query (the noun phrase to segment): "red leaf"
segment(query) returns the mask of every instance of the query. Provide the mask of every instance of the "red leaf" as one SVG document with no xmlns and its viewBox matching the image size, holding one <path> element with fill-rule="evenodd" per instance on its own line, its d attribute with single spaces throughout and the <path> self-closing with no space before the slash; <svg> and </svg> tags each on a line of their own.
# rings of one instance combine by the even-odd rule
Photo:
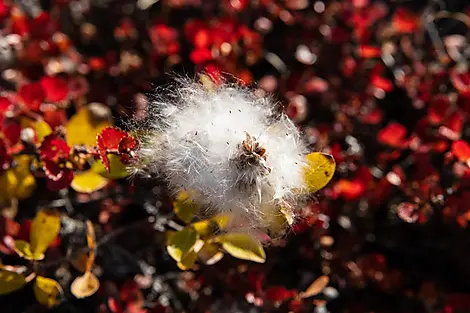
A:
<svg viewBox="0 0 470 313">
<path fill-rule="evenodd" d="M 195 64 L 199 64 L 204 63 L 213 59 L 212 54 L 210 50 L 206 48 L 200 48 L 193 50 L 190 54 L 190 60 Z"/>
<path fill-rule="evenodd" d="M 45 99 L 46 95 L 44 90 L 40 83 L 31 83 L 22 86 L 18 91 L 18 95 L 22 101 L 24 105 L 25 105 L 30 109 L 34 111 L 38 111 L 42 103 Z"/>
<path fill-rule="evenodd" d="M 429 121 L 434 124 L 439 124 L 443 121 L 449 107 L 450 106 L 450 102 L 448 98 L 443 96 L 441 97 L 436 97 L 436 98 L 429 107 L 428 114 Z"/>
<path fill-rule="evenodd" d="M 193 44 L 198 48 L 208 48 L 211 43 L 211 39 L 209 31 L 206 29 L 201 29 L 195 34 Z"/>
<path fill-rule="evenodd" d="M 2 138 L 0 138 L 0 174 L 1 176 L 3 172 L 9 168 L 12 160 L 10 155 L 8 153 L 6 148 L 6 144 Z"/>
<path fill-rule="evenodd" d="M 351 181 L 345 179 L 341 179 L 334 185 L 333 189 L 335 193 L 336 193 L 338 197 L 342 197 L 346 200 L 347 200 L 351 201 L 356 200 L 362 196 L 364 194 L 365 190 L 365 185 L 361 182 L 359 180 L 355 180 Z"/>
<path fill-rule="evenodd" d="M 359 57 L 364 58 L 376 58 L 380 57 L 382 52 L 380 47 L 376 47 L 367 45 L 360 45 L 358 49 L 358 53 Z"/>
<path fill-rule="evenodd" d="M 51 191 L 58 191 L 62 189 L 66 188 L 70 185 L 73 180 L 74 176 L 74 172 L 71 169 L 63 168 L 59 178 L 57 180 L 47 179 L 47 188 Z"/>
<path fill-rule="evenodd" d="M 68 87 L 67 82 L 62 79 L 58 77 L 52 77 L 46 76 L 41 78 L 40 83 L 45 93 L 46 99 L 51 102 L 58 102 L 63 100 L 67 98 L 68 92 Z"/>
<path fill-rule="evenodd" d="M 107 303 L 108 307 L 111 312 L 112 313 L 124 313 L 124 310 L 121 305 L 118 304 L 115 298 L 109 297 Z"/>
<path fill-rule="evenodd" d="M 46 161 L 44 160 L 51 161 L 56 163 L 62 159 L 67 158 L 70 152 L 70 148 L 64 140 L 60 138 L 55 134 L 51 134 L 46 136 L 39 148 L 39 152 L 41 160 Z"/>
<path fill-rule="evenodd" d="M 139 288 L 137 282 L 132 279 L 129 279 L 123 284 L 120 290 L 120 299 L 124 302 L 132 302 L 139 303 L 143 302 L 143 295 Z"/>
<path fill-rule="evenodd" d="M 375 76 L 371 76 L 371 84 L 376 88 L 381 89 L 386 92 L 389 92 L 393 90 L 393 84 L 390 80 L 385 78 L 378 75 L 373 75 Z"/>
<path fill-rule="evenodd" d="M 375 108 L 370 112 L 365 115 L 362 119 L 362 122 L 366 124 L 377 124 L 381 122 L 383 118 L 383 116 L 382 112 L 379 108 Z"/>
<path fill-rule="evenodd" d="M 21 133 L 21 126 L 19 122 L 14 119 L 4 119 L 4 120 L 0 128 L 6 143 L 10 147 L 16 144 L 20 141 Z"/>
<path fill-rule="evenodd" d="M 97 137 L 97 141 L 101 141 L 101 144 L 104 148 L 109 149 L 118 149 L 120 143 L 123 138 L 128 136 L 127 132 L 119 130 L 118 128 L 110 127 L 106 127 Z"/>
<path fill-rule="evenodd" d="M 272 286 L 274 287 L 269 287 L 265 292 L 265 298 L 270 301 L 276 302 L 277 301 L 283 301 L 289 298 L 293 297 L 297 294 L 295 291 L 289 290 L 281 286 Z"/>
<path fill-rule="evenodd" d="M 379 131 L 378 136 L 377 134 L 377 139 L 380 143 L 388 145 L 394 147 L 400 147 L 403 142 L 407 132 L 406 128 L 402 125 L 398 123 L 393 122 L 389 124 L 386 127 Z"/>
<path fill-rule="evenodd" d="M 12 105 L 11 101 L 7 98 L 3 97 L 0 97 L 0 117 L 6 112 L 11 109 Z"/>
<path fill-rule="evenodd" d="M 126 136 L 128 137 L 125 137 L 120 141 L 118 149 L 120 153 L 128 153 L 135 150 L 138 146 L 138 142 L 135 138 L 131 136 Z"/>
<path fill-rule="evenodd" d="M 418 17 L 411 12 L 403 8 L 398 8 L 395 13 L 392 19 L 392 24 L 396 31 L 400 33 L 408 33 L 413 32 L 417 29 L 419 20 Z"/>
<path fill-rule="evenodd" d="M 43 117 L 45 122 L 50 125 L 52 129 L 54 129 L 59 126 L 65 125 L 67 121 L 67 117 L 64 109 L 54 109 L 52 110 L 45 110 L 43 113 Z"/>
<path fill-rule="evenodd" d="M 107 156 L 107 149 L 118 149 L 122 139 L 128 136 L 127 133 L 116 128 L 110 127 L 106 127 L 97 137 L 97 146 L 99 155 L 102 162 L 105 168 L 109 173 L 110 169 L 110 165 L 109 160 Z"/>
<path fill-rule="evenodd" d="M 43 163 L 43 168 L 47 177 L 48 178 L 54 181 L 60 180 L 62 178 L 63 174 L 63 168 L 62 168 L 56 163 L 52 161 L 48 160 L 44 160 Z"/>
<path fill-rule="evenodd" d="M 451 147 L 451 151 L 454 156 L 459 160 L 466 163 L 469 161 L 470 157 L 470 147 L 467 142 L 466 142 L 462 140 L 458 140 L 453 143 Z"/>
</svg>

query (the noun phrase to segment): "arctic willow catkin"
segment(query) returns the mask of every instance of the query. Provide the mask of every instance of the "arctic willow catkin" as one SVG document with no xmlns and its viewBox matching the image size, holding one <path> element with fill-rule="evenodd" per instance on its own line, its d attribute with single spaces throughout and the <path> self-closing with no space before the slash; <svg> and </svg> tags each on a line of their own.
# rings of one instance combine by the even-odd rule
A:
<svg viewBox="0 0 470 313">
<path fill-rule="evenodd" d="M 225 84 L 209 87 L 199 82 L 183 78 L 174 86 L 159 92 L 149 107 L 151 131 L 143 139 L 139 153 L 149 172 L 164 178 L 175 193 L 183 190 L 190 191 L 194 201 L 204 208 L 200 214 L 205 216 L 220 214 L 232 216 L 232 227 L 240 229 L 269 229 L 283 217 L 286 222 L 291 222 L 294 207 L 298 201 L 302 190 L 305 190 L 305 171 L 308 165 L 307 150 L 296 127 L 286 115 L 277 112 L 271 99 L 257 97 L 252 90 L 232 84 Z"/>
</svg>

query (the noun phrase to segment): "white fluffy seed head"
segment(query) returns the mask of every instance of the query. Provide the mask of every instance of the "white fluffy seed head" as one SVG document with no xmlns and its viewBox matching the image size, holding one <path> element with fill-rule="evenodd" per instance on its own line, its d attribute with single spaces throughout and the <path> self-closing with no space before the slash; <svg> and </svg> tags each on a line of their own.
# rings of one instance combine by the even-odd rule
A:
<svg viewBox="0 0 470 313">
<path fill-rule="evenodd" d="M 139 156 L 144 160 L 148 171 L 165 178 L 173 191 L 192 190 L 196 195 L 194 200 L 203 205 L 206 214 L 227 214 L 234 217 L 234 227 L 248 229 L 269 227 L 274 215 L 279 213 L 280 203 L 291 206 L 297 199 L 295 191 L 304 188 L 303 171 L 305 164 L 306 147 L 296 127 L 284 114 L 276 112 L 275 105 L 270 99 L 257 97 L 250 89 L 227 83 L 212 89 L 192 80 L 180 79 L 176 85 L 159 92 L 167 96 L 156 95 L 149 109 L 151 130 L 142 140 Z"/>
</svg>

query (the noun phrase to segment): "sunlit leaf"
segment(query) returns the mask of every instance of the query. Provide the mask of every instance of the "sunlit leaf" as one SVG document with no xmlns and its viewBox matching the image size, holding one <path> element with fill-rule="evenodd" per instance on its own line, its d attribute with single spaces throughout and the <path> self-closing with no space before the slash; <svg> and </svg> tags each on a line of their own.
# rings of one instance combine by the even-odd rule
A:
<svg viewBox="0 0 470 313">
<path fill-rule="evenodd" d="M 34 255 L 40 254 L 45 252 L 49 246 L 59 233 L 61 225 L 60 220 L 60 216 L 58 212 L 53 210 L 41 209 L 36 215 L 32 222 L 30 236 L 30 240 L 31 250 Z"/>
<path fill-rule="evenodd" d="M 28 242 L 21 240 L 16 240 L 15 243 L 15 251 L 22 257 L 28 260 L 40 260 L 44 259 L 44 253 L 33 253 L 31 247 L 31 246 Z"/>
<path fill-rule="evenodd" d="M 177 262 L 177 266 L 182 270 L 188 270 L 192 269 L 196 261 L 197 257 L 197 254 L 193 249 L 182 258 L 180 262 Z"/>
<path fill-rule="evenodd" d="M 6 270 L 4 269 L 0 269 L 0 295 L 8 294 L 12 292 L 16 291 L 22 288 L 27 282 L 26 278 L 24 275 L 11 271 Z"/>
<path fill-rule="evenodd" d="M 91 193 L 95 191 L 100 190 L 108 184 L 109 180 L 98 174 L 90 170 L 91 171 L 86 171 L 75 175 L 73 180 L 71 186 L 75 191 L 83 193 Z"/>
<path fill-rule="evenodd" d="M 466 141 L 462 140 L 459 140 L 452 143 L 451 150 L 452 154 L 459 160 L 465 163 L 470 164 L 470 146 Z"/>
<path fill-rule="evenodd" d="M 309 192 L 315 192 L 321 189 L 326 186 L 333 176 L 335 171 L 336 164 L 332 156 L 330 155 L 318 152 L 314 152 L 307 155 L 306 159 L 307 161 L 307 166 L 304 171 L 304 178 L 306 187 Z"/>
<path fill-rule="evenodd" d="M 84 107 L 78 111 L 75 115 L 73 115 L 66 127 L 67 139 L 67 143 L 72 146 L 73 145 L 81 145 L 94 146 L 96 142 L 96 138 L 97 134 L 101 132 L 105 128 L 112 125 L 105 119 L 103 120 L 97 120 L 95 121 L 88 107 Z"/>
<path fill-rule="evenodd" d="M 212 216 L 211 220 L 217 223 L 220 229 L 221 227 L 221 229 L 225 228 L 230 221 L 230 216 L 226 215 L 218 215 L 213 217 Z"/>
<path fill-rule="evenodd" d="M 329 277 L 325 275 L 321 276 L 311 283 L 309 287 L 303 292 L 300 294 L 301 298 L 308 298 L 316 295 L 323 291 L 326 286 L 328 285 L 329 281 Z"/>
<path fill-rule="evenodd" d="M 204 237 L 209 237 L 213 235 L 218 231 L 219 227 L 219 226 L 216 222 L 211 219 L 206 219 L 208 220 L 204 220 L 196 222 L 190 225 L 198 232 L 199 236 Z"/>
<path fill-rule="evenodd" d="M 126 165 L 121 162 L 118 156 L 111 154 L 107 156 L 109 161 L 110 173 L 106 170 L 101 160 L 98 160 L 94 162 L 91 168 L 92 171 L 106 178 L 111 179 L 118 179 L 127 177 L 129 174 Z"/>
<path fill-rule="evenodd" d="M 179 262 L 193 249 L 199 237 L 197 232 L 193 228 L 189 227 L 182 230 L 178 231 L 174 233 L 168 233 L 168 243 L 167 250 L 170 256 L 175 260 Z"/>
<path fill-rule="evenodd" d="M 51 308 L 59 304 L 61 300 L 63 293 L 62 288 L 58 282 L 52 279 L 40 276 L 37 276 L 33 288 L 34 294 L 36 298 L 39 303 L 48 307 Z"/>
<path fill-rule="evenodd" d="M 107 154 L 108 149 L 118 150 L 121 140 L 129 135 L 127 133 L 117 128 L 113 127 L 106 127 L 101 133 L 97 135 L 96 144 L 100 158 L 107 172 L 110 172 L 111 165 L 110 162 L 109 157 Z"/>
<path fill-rule="evenodd" d="M 261 244 L 257 239 L 252 236 L 248 234 L 240 233 L 231 233 L 218 236 L 215 240 L 222 244 L 223 249 L 231 255 L 237 258 L 241 259 L 248 260 L 260 263 L 264 263 L 266 258 L 264 250 Z"/>
<path fill-rule="evenodd" d="M 194 215 L 199 209 L 197 205 L 193 201 L 191 196 L 189 192 L 185 191 L 180 191 L 173 203 L 173 208 L 175 213 L 179 219 L 188 224 L 192 219 Z"/>
<path fill-rule="evenodd" d="M 85 274 L 76 278 L 71 285 L 70 289 L 72 294 L 77 298 L 85 298 L 90 296 L 94 294 L 98 289 L 100 285 L 99 281 L 95 275 L 88 271 Z"/>
<path fill-rule="evenodd" d="M 378 132 L 377 137 L 377 141 L 383 144 L 393 147 L 399 147 L 403 143 L 406 136 L 407 132 L 406 128 L 402 125 L 398 123 L 392 122 Z"/>
<path fill-rule="evenodd" d="M 38 144 L 42 143 L 45 137 L 52 133 L 52 129 L 48 123 L 47 123 L 42 119 L 35 122 L 35 129 L 37 141 Z"/>
<path fill-rule="evenodd" d="M 202 248 L 197 254 L 198 258 L 205 264 L 208 265 L 212 265 L 216 263 L 222 259 L 224 255 L 224 254 L 220 249 L 219 245 L 214 243 L 210 243 L 206 242 Z"/>
<path fill-rule="evenodd" d="M 32 157 L 28 155 L 19 155 L 14 158 L 17 164 L 17 166 L 11 169 L 10 169 L 16 177 L 18 181 L 18 183 L 12 195 L 16 198 L 22 200 L 30 197 L 36 188 L 36 181 L 35 177 L 31 173 L 30 168 L 30 164 Z"/>
</svg>

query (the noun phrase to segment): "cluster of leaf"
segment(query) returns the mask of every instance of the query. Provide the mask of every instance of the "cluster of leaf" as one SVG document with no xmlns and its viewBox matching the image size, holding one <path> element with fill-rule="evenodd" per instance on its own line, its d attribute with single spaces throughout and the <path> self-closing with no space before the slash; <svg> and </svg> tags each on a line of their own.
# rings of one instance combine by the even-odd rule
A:
<svg viewBox="0 0 470 313">
<path fill-rule="evenodd" d="M 89 305 L 69 303 L 65 311 L 122 312 L 192 312 L 313 312 L 467 312 L 470 305 L 468 235 L 469 128 L 468 47 L 468 5 L 463 1 L 376 1 L 361 0 L 321 1 L 290 0 L 232 1 L 146 1 L 65 0 L 56 1 L 0 1 L 0 67 L 0 204 L 4 208 L 0 223 L 0 250 L 3 263 L 18 264 L 14 240 L 26 240 L 30 250 L 38 251 L 27 233 L 28 223 L 38 206 L 63 208 L 72 219 L 91 220 L 119 243 L 98 245 L 97 252 L 107 256 L 97 262 L 109 275 L 99 279 L 104 300 Z M 336 176 L 317 202 L 313 201 L 298 213 L 304 217 L 292 226 L 288 239 L 266 250 L 267 258 L 262 266 L 225 257 L 215 265 L 181 273 L 165 250 L 159 251 L 150 230 L 171 215 L 172 207 L 154 185 L 134 188 L 113 178 L 124 176 L 120 148 L 121 131 L 108 131 L 117 135 L 108 142 L 104 133 L 98 143 L 95 136 L 111 125 L 111 116 L 122 117 L 134 112 L 137 119 L 146 119 L 146 92 L 168 80 L 165 73 L 207 70 L 216 81 L 221 71 L 231 73 L 247 84 L 254 82 L 259 94 L 274 93 L 285 106 L 288 114 L 301 125 L 314 150 L 332 153 L 337 164 Z M 227 234 L 219 223 L 180 218 L 188 226 L 173 228 L 209 245 L 216 248 L 209 257 L 230 253 L 216 238 Z M 207 262 L 200 243 L 189 247 L 177 239 L 173 253 L 180 265 Z M 311 299 L 298 296 L 314 281 L 324 282 L 327 275 L 330 282 Z M 7 307 L 21 291 L 1 298 L 2 311 L 17 313 L 21 309 Z M 207 240 L 193 225 L 198 224 L 215 228 Z M 130 227 L 135 220 L 156 218 L 150 227 Z M 145 264 L 151 269 L 136 276 L 134 263 Z M 17 266 L 3 265 L 1 271 L 18 272 Z M 38 150 L 48 135 L 52 147 L 44 143 L 42 159 Z M 23 277 L 8 273 L 9 280 L 23 282 Z M 253 253 L 242 241 L 242 255 Z M 113 176 L 105 171 L 107 159 Z M 28 296 L 18 302 L 32 302 Z"/>
<path fill-rule="evenodd" d="M 127 133 L 111 126 L 108 122 L 101 122 L 95 126 L 90 107 L 80 109 L 65 126 L 65 130 L 59 127 L 54 130 L 40 117 L 35 119 L 19 116 L 15 118 L 9 116 L 7 123 L 16 124 L 20 133 L 31 133 L 29 138 L 13 140 L 10 133 L 6 130 L 2 130 L 0 139 L 3 146 L 0 152 L 0 160 L 3 165 L 0 174 L 0 179 L 9 187 L 0 193 L 0 199 L 4 205 L 14 198 L 25 199 L 34 191 L 35 183 L 35 176 L 31 172 L 35 168 L 37 172 L 42 169 L 47 181 L 47 188 L 51 191 L 58 191 L 71 186 L 75 191 L 89 193 L 101 189 L 109 183 L 109 179 L 115 179 L 127 176 L 126 166 L 137 146 L 137 141 Z M 39 173 L 35 173 L 37 177 L 41 177 Z"/>
<path fill-rule="evenodd" d="M 23 258 L 30 261 L 29 266 L 24 267 L 16 266 L 7 266 L 1 265 L 0 272 L 0 295 L 8 294 L 22 288 L 34 279 L 33 291 L 36 298 L 39 303 L 50 308 L 55 306 L 63 300 L 63 291 L 61 285 L 53 279 L 41 276 L 37 271 L 40 266 L 39 262 L 45 258 L 45 252 L 58 235 L 61 227 L 60 214 L 56 211 L 43 209 L 39 211 L 33 220 L 31 225 L 29 242 L 22 240 L 16 240 L 14 244 L 16 252 Z M 96 245 L 94 235 L 94 229 L 92 223 L 87 221 L 87 239 L 89 251 L 85 258 L 84 274 L 76 278 L 71 285 L 71 291 L 74 296 L 78 298 L 88 297 L 97 291 L 99 287 L 99 281 L 91 271 L 94 262 Z"/>
</svg>

